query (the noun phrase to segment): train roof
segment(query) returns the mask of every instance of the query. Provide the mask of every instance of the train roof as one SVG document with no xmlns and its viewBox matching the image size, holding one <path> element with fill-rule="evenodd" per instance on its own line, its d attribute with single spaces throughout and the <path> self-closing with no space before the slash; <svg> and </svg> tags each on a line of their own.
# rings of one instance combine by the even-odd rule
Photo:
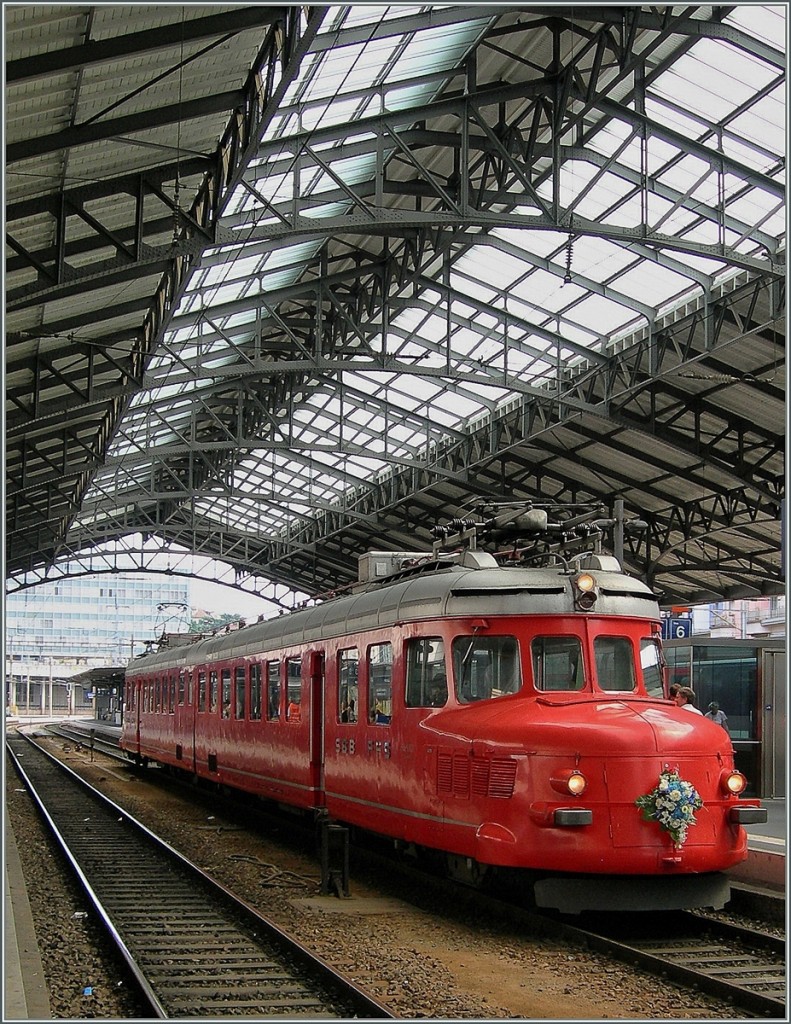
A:
<svg viewBox="0 0 791 1024">
<path fill-rule="evenodd" d="M 440 559 L 421 562 L 379 581 L 366 581 L 358 591 L 310 607 L 202 640 L 190 646 L 167 649 L 136 659 L 129 669 L 154 667 L 159 664 L 183 665 L 249 655 L 358 633 L 412 621 L 477 616 L 489 618 L 518 615 L 567 615 L 577 613 L 574 601 L 574 578 L 582 568 L 594 575 L 598 594 L 594 613 L 659 619 L 659 609 L 656 597 L 646 585 L 622 572 L 616 560 L 606 556 L 594 556 L 585 563 L 578 563 L 573 573 L 561 565 L 537 568 L 499 565 L 493 556 L 481 551 L 465 551 L 458 560 Z"/>
</svg>

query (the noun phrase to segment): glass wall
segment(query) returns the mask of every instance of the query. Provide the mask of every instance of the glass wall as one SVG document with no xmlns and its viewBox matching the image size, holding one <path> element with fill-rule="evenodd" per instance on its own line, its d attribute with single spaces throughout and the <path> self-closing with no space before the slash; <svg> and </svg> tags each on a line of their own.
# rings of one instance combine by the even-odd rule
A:
<svg viewBox="0 0 791 1024">
<path fill-rule="evenodd" d="M 746 775 L 749 784 L 748 795 L 763 794 L 762 747 L 766 730 L 762 674 L 765 649 L 785 649 L 782 641 L 734 641 L 693 638 L 689 640 L 665 641 L 664 648 L 668 669 L 668 682 L 691 686 L 696 696 L 696 704 L 705 714 L 711 701 L 716 701 L 727 717 L 729 730 L 734 747 L 736 767 Z"/>
</svg>

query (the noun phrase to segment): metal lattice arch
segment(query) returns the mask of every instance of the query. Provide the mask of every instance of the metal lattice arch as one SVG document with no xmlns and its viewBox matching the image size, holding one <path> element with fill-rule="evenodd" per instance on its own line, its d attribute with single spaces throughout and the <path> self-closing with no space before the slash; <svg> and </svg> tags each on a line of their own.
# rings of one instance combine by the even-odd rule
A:
<svg viewBox="0 0 791 1024">
<path fill-rule="evenodd" d="M 9 591 L 78 572 L 160 567 L 204 575 L 218 559 L 236 584 L 288 605 L 288 594 L 316 595 L 351 582 L 363 551 L 428 547 L 433 523 L 461 514 L 477 496 L 539 501 L 623 503 L 648 526 L 625 551 L 627 567 L 675 604 L 782 593 L 781 524 L 784 497 L 786 9 L 784 5 L 567 7 L 463 5 L 298 7 L 137 5 L 6 5 L 6 572 Z"/>
</svg>

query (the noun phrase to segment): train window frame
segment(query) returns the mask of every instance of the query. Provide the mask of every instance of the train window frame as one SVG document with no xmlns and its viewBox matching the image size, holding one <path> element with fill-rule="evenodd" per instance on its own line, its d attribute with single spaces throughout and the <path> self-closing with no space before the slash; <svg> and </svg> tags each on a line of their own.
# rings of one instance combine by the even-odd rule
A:
<svg viewBox="0 0 791 1024">
<path fill-rule="evenodd" d="M 205 713 L 207 706 L 207 674 L 205 669 L 199 669 L 198 674 L 198 705 L 197 709 L 198 713 Z"/>
<path fill-rule="evenodd" d="M 285 720 L 293 724 L 299 723 L 301 719 L 302 691 L 302 655 L 295 655 L 285 657 L 286 695 L 286 713 Z"/>
<path fill-rule="evenodd" d="M 393 645 L 391 641 L 368 645 L 366 650 L 367 710 L 369 724 L 385 726 L 391 724 L 393 712 Z"/>
<path fill-rule="evenodd" d="M 578 693 L 584 691 L 588 687 L 585 658 L 582 640 L 579 635 L 571 634 L 538 634 L 531 639 L 531 664 L 534 686 L 537 691 L 548 693 Z M 546 648 L 549 643 L 558 644 L 564 643 L 576 646 L 577 660 L 574 672 L 576 686 L 544 686 L 543 681 L 546 676 Z M 538 661 L 536 655 L 536 644 L 542 644 L 542 660 Z M 571 678 L 567 673 L 563 673 L 567 678 Z"/>
<path fill-rule="evenodd" d="M 233 677 L 233 693 L 234 715 L 235 720 L 245 720 L 246 716 L 247 702 L 247 674 L 245 665 L 237 665 L 234 670 Z"/>
<path fill-rule="evenodd" d="M 168 695 L 168 714 L 175 714 L 176 702 L 176 696 L 177 678 L 175 674 L 171 673 L 169 678 Z"/>
<path fill-rule="evenodd" d="M 405 683 L 405 708 L 436 708 L 445 706 L 449 698 L 447 668 L 444 639 L 440 636 L 422 636 L 407 638 L 405 645 L 406 678 Z"/>
<path fill-rule="evenodd" d="M 339 649 L 337 656 L 337 701 L 336 720 L 339 724 L 348 725 L 357 724 L 359 708 L 359 678 L 360 656 L 358 647 Z"/>
<path fill-rule="evenodd" d="M 183 669 L 179 671 L 178 676 L 177 702 L 178 706 L 183 706 L 185 702 L 185 672 Z"/>
<path fill-rule="evenodd" d="M 466 705 L 513 695 L 521 692 L 524 682 L 522 675 L 521 650 L 518 638 L 512 634 L 486 634 L 475 633 L 457 635 L 451 641 L 451 660 L 456 700 L 462 705 Z"/>
<path fill-rule="evenodd" d="M 607 693 L 635 693 L 638 686 L 634 645 L 632 639 L 627 636 L 606 633 L 593 636 L 593 649 L 596 684 L 599 689 Z M 602 659 L 604 655 L 602 648 L 605 644 L 618 645 L 619 650 L 612 653 L 614 659 L 622 659 L 621 665 L 612 670 L 617 680 L 619 678 L 617 668 L 624 669 L 623 660 L 627 660 L 631 676 L 631 686 L 605 686 L 602 681 L 604 674 Z M 628 652 L 628 657 L 624 658 L 626 652 Z"/>
<path fill-rule="evenodd" d="M 208 711 L 211 714 L 216 714 L 218 710 L 218 674 L 216 670 L 209 670 L 209 688 Z"/>
<path fill-rule="evenodd" d="M 221 668 L 221 703 L 220 714 L 222 719 L 231 719 L 232 692 L 232 673 L 230 667 Z"/>
<path fill-rule="evenodd" d="M 161 710 L 162 676 L 157 676 L 155 680 L 155 713 L 159 713 Z"/>
<path fill-rule="evenodd" d="M 267 704 L 266 720 L 274 722 L 281 720 L 282 691 L 281 668 L 281 663 L 280 659 L 267 660 L 266 686 Z"/>
<path fill-rule="evenodd" d="M 640 666 L 645 692 L 651 697 L 663 698 L 665 694 L 665 686 L 666 664 L 660 639 L 656 636 L 640 638 Z M 651 652 L 656 652 L 656 662 L 647 662 L 646 658 Z M 650 686 L 651 672 L 655 667 L 656 671 L 656 682 Z"/>
<path fill-rule="evenodd" d="M 249 721 L 260 721 L 262 717 L 262 664 L 259 662 L 250 663 L 249 670 L 249 677 L 250 681 L 249 692 Z"/>
</svg>

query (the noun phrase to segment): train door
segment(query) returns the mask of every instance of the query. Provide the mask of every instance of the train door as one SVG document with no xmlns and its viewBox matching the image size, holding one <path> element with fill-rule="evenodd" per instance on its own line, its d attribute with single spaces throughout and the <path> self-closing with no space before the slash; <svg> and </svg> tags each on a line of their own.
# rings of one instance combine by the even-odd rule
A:
<svg viewBox="0 0 791 1024">
<path fill-rule="evenodd" d="M 193 673 L 191 668 L 183 668 L 181 672 L 181 677 L 179 685 L 179 706 L 178 741 L 182 750 L 181 756 L 184 770 L 192 772 L 194 763 L 194 719 L 193 696 Z"/>
<path fill-rule="evenodd" d="M 136 754 L 140 752 L 140 717 L 142 702 L 143 686 L 138 678 L 126 678 L 126 702 L 124 710 L 124 721 L 125 725 L 124 732 L 130 734 L 133 740 L 133 749 Z"/>
<path fill-rule="evenodd" d="M 144 685 L 138 677 L 133 681 L 134 719 L 134 729 L 135 751 L 139 753 L 141 740 L 141 717 L 144 701 L 143 697 Z"/>
<path fill-rule="evenodd" d="M 762 782 L 759 796 L 766 798 L 785 798 L 786 742 L 787 731 L 786 672 L 785 652 L 769 650 L 756 652 L 762 659 Z"/>
<path fill-rule="evenodd" d="M 325 791 L 324 769 L 325 759 L 325 705 L 324 698 L 325 676 L 325 653 L 320 651 L 309 651 L 308 656 L 308 672 L 310 696 L 310 786 L 315 795 L 315 804 L 322 807 L 325 803 Z"/>
</svg>

